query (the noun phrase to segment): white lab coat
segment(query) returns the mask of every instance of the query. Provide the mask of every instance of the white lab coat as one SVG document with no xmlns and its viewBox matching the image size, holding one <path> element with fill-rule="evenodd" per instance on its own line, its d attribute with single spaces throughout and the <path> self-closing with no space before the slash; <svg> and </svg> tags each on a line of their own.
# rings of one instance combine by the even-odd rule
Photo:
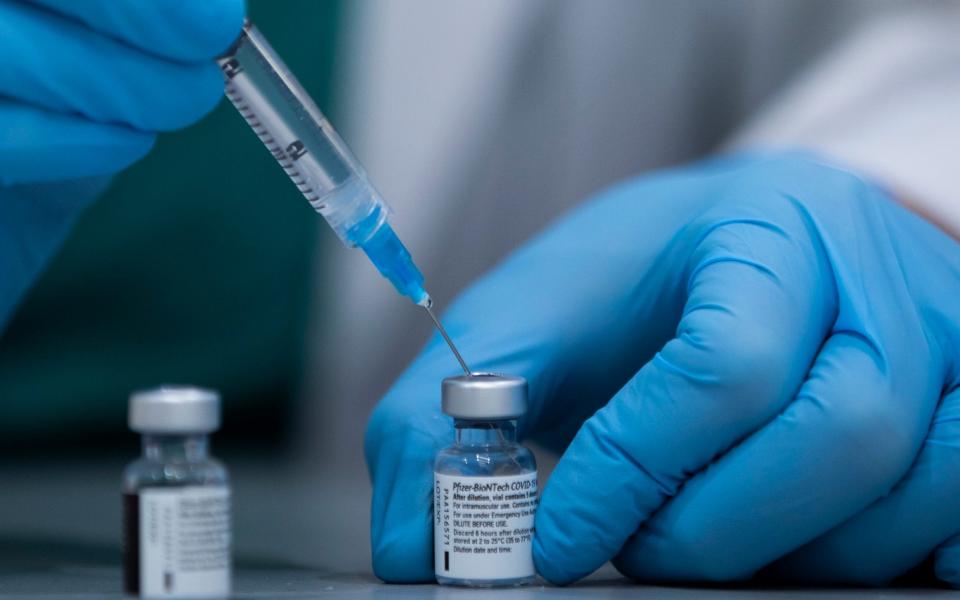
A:
<svg viewBox="0 0 960 600">
<path fill-rule="evenodd" d="M 442 308 L 472 280 L 569 207 L 617 179 L 706 155 L 724 145 L 815 148 L 880 177 L 942 216 L 949 213 L 960 129 L 959 3 L 870 0 L 670 0 L 416 0 L 373 0 L 351 3 L 339 56 L 338 126 L 395 212 L 393 223 L 426 276 L 427 288 Z M 359 253 L 325 245 L 317 287 L 318 303 L 302 424 L 316 450 L 342 449 L 335 455 L 349 468 L 358 466 L 364 422 L 371 408 L 432 332 L 426 314 L 395 294 Z M 950 218 L 960 233 L 960 210 Z"/>
</svg>

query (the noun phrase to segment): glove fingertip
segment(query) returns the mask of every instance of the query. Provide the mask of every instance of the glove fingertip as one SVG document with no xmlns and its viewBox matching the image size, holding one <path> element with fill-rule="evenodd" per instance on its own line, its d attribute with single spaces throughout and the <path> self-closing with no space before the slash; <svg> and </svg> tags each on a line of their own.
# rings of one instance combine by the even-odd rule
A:
<svg viewBox="0 0 960 600">
<path fill-rule="evenodd" d="M 112 175 L 127 168 L 143 159 L 154 147 L 156 140 L 156 134 L 108 126 L 99 126 L 104 132 L 103 137 L 92 137 L 86 140 L 79 140 L 73 149 L 77 154 L 84 153 L 86 160 L 82 163 L 74 161 L 57 169 L 58 179 L 71 179 L 82 176 Z M 71 173 L 71 168 L 78 171 Z"/>
<path fill-rule="evenodd" d="M 163 131 L 177 130 L 194 124 L 214 109 L 223 97 L 224 85 L 220 69 L 212 62 L 188 66 L 180 78 L 181 87 L 179 92 L 169 94 L 160 109 L 133 119 L 133 124 L 138 127 Z M 154 104 L 151 109 L 159 108 Z"/>
<path fill-rule="evenodd" d="M 99 145 L 96 140 L 91 140 L 85 150 L 80 148 L 74 148 L 78 153 L 86 151 L 85 160 L 81 162 L 75 161 L 62 165 L 51 173 L 35 174 L 35 181 L 42 181 L 46 175 L 55 174 L 57 180 L 70 179 L 81 177 L 112 175 L 128 168 L 146 157 L 155 145 L 156 134 L 124 129 L 111 139 Z"/>
<path fill-rule="evenodd" d="M 89 0 L 82 2 L 71 0 L 31 0 L 50 10 L 77 21 L 98 32 L 105 33 L 143 51 L 165 59 L 188 63 L 213 59 L 227 49 L 240 32 L 246 11 L 244 0 L 139 0 L 133 1 L 111 0 Z"/>
<path fill-rule="evenodd" d="M 199 72 L 197 76 L 202 81 L 195 100 L 197 113 L 196 120 L 211 112 L 219 103 L 223 99 L 224 93 L 224 85 L 222 72 L 216 64 L 211 62 L 199 65 Z"/>
<path fill-rule="evenodd" d="M 245 0 L 204 0 L 206 1 L 185 3 L 184 6 L 189 6 L 192 12 L 184 19 L 183 31 L 193 31 L 196 35 L 192 36 L 193 44 L 186 46 L 179 52 L 181 60 L 203 60 L 213 58 L 223 53 L 234 41 L 240 33 L 246 13 Z"/>
<path fill-rule="evenodd" d="M 108 5 L 110 15 L 102 19 L 106 22 L 95 24 L 134 45 L 152 54 L 178 62 L 188 63 L 211 60 L 225 51 L 240 34 L 246 11 L 244 0 L 216 0 L 165 2 L 155 1 L 143 3 L 117 2 Z"/>
<path fill-rule="evenodd" d="M 383 581 L 389 583 L 419 583 L 434 581 L 432 542 L 428 536 L 424 536 L 422 532 L 430 530 L 429 524 L 417 523 L 391 527 L 377 539 L 373 540 L 372 559 L 374 574 Z"/>
<path fill-rule="evenodd" d="M 70 115 L 49 112 L 21 104 L 0 102 L 0 122 L 17 123 L 16 127 L 9 127 L 4 145 L 0 146 L 0 185 L 4 186 L 76 179 L 95 176 L 111 175 L 142 159 L 152 148 L 156 138 L 154 134 L 115 125 L 95 123 Z"/>
<path fill-rule="evenodd" d="M 578 577 L 572 574 L 562 566 L 561 562 L 551 557 L 549 552 L 545 549 L 543 537 L 538 529 L 533 541 L 533 557 L 535 568 L 538 574 L 552 584 L 557 585 L 566 585 L 575 581 Z"/>
<path fill-rule="evenodd" d="M 152 150 L 156 143 L 156 135 L 150 133 L 134 132 L 128 137 L 129 144 L 125 157 L 117 161 L 117 168 L 108 170 L 110 172 L 115 172 L 123 170 L 145 158 Z"/>
</svg>

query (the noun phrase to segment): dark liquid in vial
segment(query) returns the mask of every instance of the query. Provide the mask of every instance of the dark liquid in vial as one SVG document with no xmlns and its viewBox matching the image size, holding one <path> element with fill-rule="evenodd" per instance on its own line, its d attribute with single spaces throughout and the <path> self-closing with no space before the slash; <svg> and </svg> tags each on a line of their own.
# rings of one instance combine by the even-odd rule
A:
<svg viewBox="0 0 960 600">
<path fill-rule="evenodd" d="M 132 595 L 139 595 L 140 587 L 140 530 L 139 495 L 124 493 L 123 498 L 123 544 L 124 566 L 124 592 Z"/>
</svg>

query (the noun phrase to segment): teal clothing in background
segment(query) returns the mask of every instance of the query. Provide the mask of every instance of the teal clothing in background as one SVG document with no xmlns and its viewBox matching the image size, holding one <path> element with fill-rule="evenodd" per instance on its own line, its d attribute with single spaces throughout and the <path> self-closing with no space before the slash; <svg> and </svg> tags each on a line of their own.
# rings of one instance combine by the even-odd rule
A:
<svg viewBox="0 0 960 600">
<path fill-rule="evenodd" d="M 169 382 L 195 384 L 219 389 L 224 395 L 227 424 L 235 431 L 276 436 L 292 406 L 303 370 L 306 328 L 318 218 L 233 108 L 225 99 L 214 112 L 192 128 L 161 136 L 149 157 L 117 176 L 108 191 L 84 214 L 66 243 L 23 302 L 0 340 L 0 439 L 15 444 L 61 436 L 124 433 L 126 398 L 131 390 Z M 336 2 L 249 0 L 249 14 L 321 107 L 328 108 L 337 11 Z"/>
</svg>

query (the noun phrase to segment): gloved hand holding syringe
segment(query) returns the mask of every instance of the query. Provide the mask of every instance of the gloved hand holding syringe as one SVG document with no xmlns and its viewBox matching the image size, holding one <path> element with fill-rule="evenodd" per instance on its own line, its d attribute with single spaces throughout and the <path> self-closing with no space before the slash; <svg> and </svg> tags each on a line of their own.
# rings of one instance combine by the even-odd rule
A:
<svg viewBox="0 0 960 600">
<path fill-rule="evenodd" d="M 224 74 L 227 96 L 308 201 L 327 221 L 347 247 L 360 247 L 380 272 L 403 295 L 425 308 L 467 375 L 472 373 L 432 310 L 432 301 L 424 286 L 424 278 L 388 221 L 389 208 L 369 180 L 364 170 L 340 137 L 255 26 L 248 21 L 236 42 L 218 61 Z"/>
</svg>

